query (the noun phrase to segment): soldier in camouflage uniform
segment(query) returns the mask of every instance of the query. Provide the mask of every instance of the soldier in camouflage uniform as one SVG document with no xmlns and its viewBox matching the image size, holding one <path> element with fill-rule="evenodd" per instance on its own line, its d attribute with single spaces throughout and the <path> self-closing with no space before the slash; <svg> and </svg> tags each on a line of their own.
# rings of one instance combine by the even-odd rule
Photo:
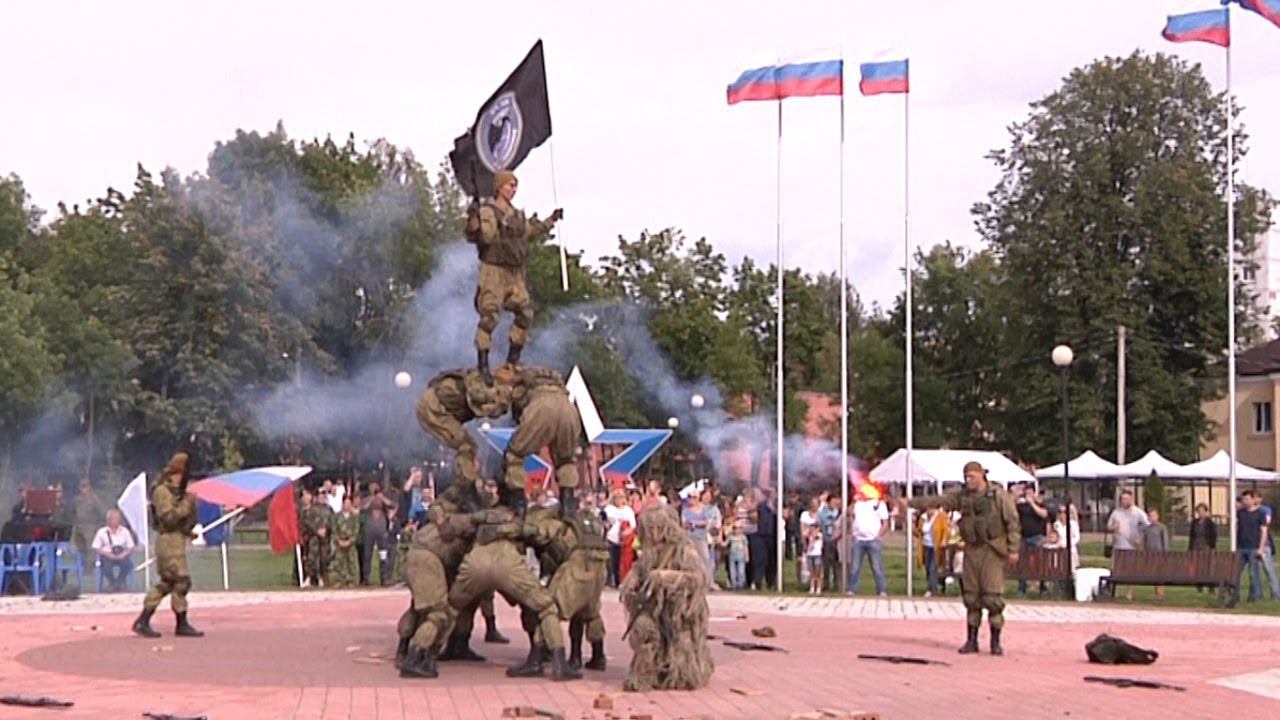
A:
<svg viewBox="0 0 1280 720">
<path fill-rule="evenodd" d="M 991 634 L 991 655 L 1002 655 L 1001 635 L 1004 621 L 1005 562 L 1017 563 L 1020 538 L 1020 524 L 1015 504 L 1004 488 L 988 481 L 985 470 L 978 462 L 969 462 L 964 467 L 965 487 L 941 496 L 922 497 L 911 500 L 911 507 L 919 510 L 937 506 L 949 512 L 958 510 L 961 514 L 959 526 L 964 548 L 963 579 L 963 600 L 967 613 L 967 641 L 958 651 L 963 654 L 979 652 L 978 639 L 983 609 L 987 611 Z"/>
<path fill-rule="evenodd" d="M 392 565 L 392 583 L 397 584 L 405 581 L 405 569 L 409 550 L 412 545 L 412 539 L 418 528 L 418 520 L 410 516 L 399 529 L 397 535 L 395 560 Z"/>
<path fill-rule="evenodd" d="M 548 234 L 563 214 L 558 208 L 544 221 L 526 218 L 523 212 L 512 205 L 518 186 L 516 176 L 511 171 L 503 170 L 495 174 L 495 199 L 485 202 L 469 213 L 465 233 L 467 239 L 477 245 L 480 267 L 474 306 L 480 316 L 475 341 L 479 371 L 488 385 L 493 383 L 489 368 L 489 354 L 492 344 L 492 332 L 498 325 L 500 312 L 505 309 L 515 314 L 510 336 L 508 364 L 517 365 L 534 316 L 525 276 L 531 243 L 534 239 Z"/>
<path fill-rule="evenodd" d="M 416 410 L 418 421 L 423 429 L 457 454 L 454 469 L 454 482 L 471 485 L 478 481 L 477 445 L 463 426 L 477 417 L 497 418 L 507 413 L 510 401 L 510 389 L 504 385 L 488 387 L 477 371 L 456 369 L 442 372 L 430 381 L 419 399 Z"/>
<path fill-rule="evenodd" d="M 428 509 L 428 522 L 414 533 L 406 561 L 406 580 L 411 592 L 411 604 L 398 623 L 399 646 L 397 652 L 398 665 L 402 677 L 437 677 L 436 663 L 441 645 L 446 638 L 452 639 L 450 632 L 455 621 L 455 612 L 449 602 L 449 586 L 470 546 L 475 533 L 474 513 L 480 510 L 481 503 L 474 485 L 456 481 Z"/>
<path fill-rule="evenodd" d="M 333 512 L 326 503 L 314 502 L 314 490 L 304 487 L 302 497 L 302 507 L 299 514 L 304 551 L 304 577 L 311 586 L 320 587 L 325 586 L 331 550 L 331 538 L 330 531 L 333 519 Z"/>
<path fill-rule="evenodd" d="M 186 542 L 194 536 L 192 532 L 197 523 L 195 495 L 187 490 L 189 456 L 182 451 L 174 454 L 162 472 L 160 482 L 153 491 L 151 500 L 154 520 L 158 533 L 155 549 L 159 579 L 154 587 L 149 590 L 144 599 L 144 609 L 133 625 L 132 630 L 143 637 L 154 638 L 161 635 L 150 627 L 150 620 L 164 596 L 171 594 L 171 606 L 177 618 L 175 636 L 198 637 L 204 635 L 187 621 L 187 595 L 192 584 L 186 556 Z"/>
<path fill-rule="evenodd" d="M 543 447 L 549 448 L 560 492 L 560 504 L 566 516 L 577 515 L 576 489 L 579 483 L 578 453 L 583 436 L 582 423 L 578 411 L 570 401 L 563 377 L 556 371 L 544 368 L 524 368 L 517 374 L 511 395 L 512 414 L 518 425 L 504 453 L 506 494 L 503 503 L 523 514 L 526 478 L 524 463 L 526 457 L 540 452 Z"/>
<path fill-rule="evenodd" d="M 360 535 L 360 517 L 354 508 L 354 501 L 349 493 L 343 497 L 342 512 L 333 519 L 333 554 L 330 567 L 330 577 L 333 587 L 350 587 L 357 584 L 359 577 L 359 568 L 356 543 Z"/>
<path fill-rule="evenodd" d="M 551 508 L 536 508 L 529 511 L 526 523 L 536 529 L 536 538 L 530 542 L 537 548 L 542 575 L 551 577 L 548 586 L 561 620 L 569 622 L 570 650 L 568 664 L 574 671 L 582 668 L 582 643 L 584 632 L 592 650 L 592 657 L 584 666 L 588 669 L 602 671 L 606 669 L 604 646 L 605 629 L 601 613 L 601 596 L 605 586 L 609 558 L 603 525 L 593 509 L 585 508 L 576 515 L 563 520 Z M 542 655 L 539 637 L 535 643 L 538 625 L 536 616 L 526 610 L 522 614 L 522 623 L 531 640 L 531 651 L 526 663 L 531 671 L 540 670 Z"/>
<path fill-rule="evenodd" d="M 465 611 L 475 606 L 485 594 L 496 592 L 513 605 L 518 605 L 537 616 L 539 630 L 552 654 L 553 679 L 562 681 L 581 677 L 581 673 L 568 667 L 556 605 L 551 595 L 524 561 L 524 538 L 536 537 L 536 529 L 525 525 L 509 508 L 497 507 L 476 514 L 478 524 L 475 543 L 465 557 L 449 592 L 449 603 L 454 609 L 463 613 L 459 618 L 455 636 L 469 637 L 472 619 Z M 526 663 L 506 671 L 511 677 L 526 677 L 542 674 L 540 663 L 535 672 Z"/>
</svg>

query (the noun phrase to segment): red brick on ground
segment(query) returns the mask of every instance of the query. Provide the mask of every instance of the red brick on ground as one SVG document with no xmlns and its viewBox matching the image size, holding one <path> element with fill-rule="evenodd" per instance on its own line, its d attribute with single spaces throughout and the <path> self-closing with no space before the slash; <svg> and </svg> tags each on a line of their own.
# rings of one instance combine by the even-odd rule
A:
<svg viewBox="0 0 1280 720">
<path fill-rule="evenodd" d="M 625 624 L 617 602 L 607 602 L 609 670 L 572 683 L 506 678 L 504 669 L 524 656 L 515 610 L 500 608 L 500 623 L 515 640 L 510 646 L 472 645 L 491 660 L 483 664 L 444 663 L 436 680 L 402 680 L 386 658 L 395 650 L 394 624 L 405 603 L 404 592 L 273 594 L 269 601 L 221 607 L 235 596 L 194 593 L 191 619 L 208 634 L 202 639 L 172 638 L 172 616 L 162 609 L 153 624 L 166 635 L 151 642 L 128 633 L 134 613 L 70 604 L 45 613 L 39 607 L 0 605 L 0 694 L 46 695 L 76 701 L 74 709 L 58 710 L 0 707 L 2 718 L 130 718 L 147 711 L 209 716 L 211 720 L 442 718 L 499 718 L 504 707 L 551 707 L 573 720 L 651 716 L 655 718 L 781 718 L 822 709 L 871 712 L 886 720 L 945 716 L 949 718 L 1203 718 L 1280 716 L 1280 659 L 1275 618 L 1038 605 L 1010 611 L 1005 657 L 956 655 L 963 632 L 956 601 L 787 600 L 719 595 L 713 598 L 713 634 L 751 641 L 750 629 L 766 622 L 778 631 L 771 642 L 789 653 L 743 652 L 712 643 L 717 670 L 709 688 L 693 692 L 630 694 L 620 692 L 629 654 L 619 635 Z M 1153 666 L 1107 668 L 1086 663 L 1082 645 L 1099 632 L 1111 632 L 1162 654 Z M 1087 674 L 1155 679 L 1188 687 L 1186 692 L 1112 688 L 1083 683 Z M 855 659 L 858 653 L 911 655 L 949 662 L 949 666 L 896 665 Z M 1257 674 L 1249 693 L 1210 682 L 1251 673 Z M 601 693 L 613 698 L 613 709 L 592 708 Z"/>
</svg>

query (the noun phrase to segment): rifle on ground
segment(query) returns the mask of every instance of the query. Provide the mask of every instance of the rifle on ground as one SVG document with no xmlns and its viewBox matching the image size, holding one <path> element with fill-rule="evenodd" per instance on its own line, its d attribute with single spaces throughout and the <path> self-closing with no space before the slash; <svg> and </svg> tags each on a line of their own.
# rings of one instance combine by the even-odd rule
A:
<svg viewBox="0 0 1280 720">
<path fill-rule="evenodd" d="M 939 665 L 944 666 L 950 666 L 950 663 L 924 658 L 894 655 L 860 654 L 856 658 L 866 660 L 874 660 L 886 662 L 893 664 Z"/>
<path fill-rule="evenodd" d="M 36 697 L 20 696 L 4 696 L 0 698 L 0 704 L 8 705 L 34 707 L 71 707 L 75 702 L 58 700 L 47 696 Z"/>
<path fill-rule="evenodd" d="M 1083 681 L 1110 685 L 1121 688 L 1136 687 L 1151 689 L 1169 689 L 1185 693 L 1186 687 L 1169 684 L 1158 681 L 1117 677 L 1085 676 Z"/>
</svg>

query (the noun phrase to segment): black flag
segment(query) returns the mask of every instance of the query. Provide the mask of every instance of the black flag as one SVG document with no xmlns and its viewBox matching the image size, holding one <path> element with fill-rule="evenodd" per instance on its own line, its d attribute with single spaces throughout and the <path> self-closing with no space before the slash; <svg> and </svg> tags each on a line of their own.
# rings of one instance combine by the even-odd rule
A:
<svg viewBox="0 0 1280 720">
<path fill-rule="evenodd" d="M 552 134 L 543 56 L 542 41 L 538 40 L 521 63 L 481 108 L 471 129 L 455 140 L 454 148 L 449 157 L 457 180 L 466 193 L 474 197 L 491 197 L 494 193 L 494 174 L 499 170 L 516 168 L 534 148 L 545 142 Z"/>
</svg>

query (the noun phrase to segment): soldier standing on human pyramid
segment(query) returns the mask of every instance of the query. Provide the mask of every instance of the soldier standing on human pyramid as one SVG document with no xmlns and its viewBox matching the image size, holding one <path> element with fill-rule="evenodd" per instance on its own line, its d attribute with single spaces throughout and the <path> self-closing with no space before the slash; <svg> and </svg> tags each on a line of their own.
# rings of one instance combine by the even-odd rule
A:
<svg viewBox="0 0 1280 720">
<path fill-rule="evenodd" d="M 982 464 L 970 461 L 964 467 L 964 487 L 941 496 L 919 497 L 909 503 L 913 509 L 941 508 L 947 511 L 961 513 L 960 532 L 965 548 L 962 583 L 964 605 L 967 611 L 967 640 L 959 650 L 962 655 L 979 652 L 978 639 L 983 611 L 987 611 L 991 635 L 990 651 L 992 655 L 1003 655 L 1001 636 L 1004 620 L 1005 563 L 1017 563 L 1020 538 L 1020 524 L 1015 505 L 1005 489 L 989 481 Z"/>
<path fill-rule="evenodd" d="M 526 268 L 532 241 L 549 233 L 564 213 L 558 208 L 544 221 L 528 217 L 512 204 L 519 184 L 515 174 L 508 169 L 495 173 L 495 195 L 493 199 L 474 204 L 469 211 L 465 231 L 468 240 L 477 245 L 480 262 L 475 301 L 479 319 L 474 343 L 477 351 L 477 369 L 487 385 L 494 385 L 489 360 L 493 330 L 497 327 L 501 311 L 506 309 L 515 315 L 509 338 L 507 365 L 518 366 L 534 315 L 526 280 Z"/>
</svg>

